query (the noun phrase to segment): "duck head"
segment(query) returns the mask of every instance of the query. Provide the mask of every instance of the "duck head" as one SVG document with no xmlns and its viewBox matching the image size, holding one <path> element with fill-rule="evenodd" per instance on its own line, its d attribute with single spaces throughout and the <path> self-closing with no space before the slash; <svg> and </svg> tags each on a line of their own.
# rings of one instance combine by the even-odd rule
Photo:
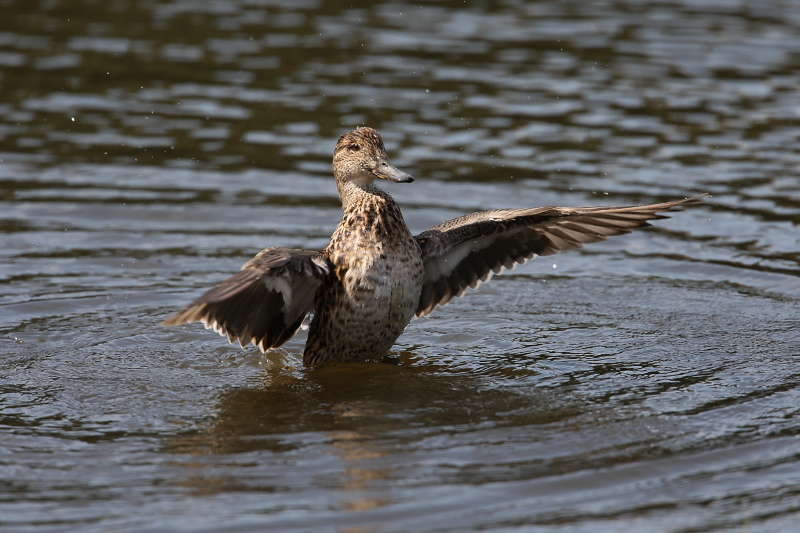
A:
<svg viewBox="0 0 800 533">
<path fill-rule="evenodd" d="M 339 140 L 334 151 L 333 164 L 334 174 L 340 185 L 349 182 L 361 187 L 371 185 L 375 179 L 379 178 L 398 183 L 409 183 L 415 180 L 412 176 L 396 168 L 389 160 L 380 134 L 374 129 L 367 127 L 362 127 L 342 135 Z"/>
</svg>

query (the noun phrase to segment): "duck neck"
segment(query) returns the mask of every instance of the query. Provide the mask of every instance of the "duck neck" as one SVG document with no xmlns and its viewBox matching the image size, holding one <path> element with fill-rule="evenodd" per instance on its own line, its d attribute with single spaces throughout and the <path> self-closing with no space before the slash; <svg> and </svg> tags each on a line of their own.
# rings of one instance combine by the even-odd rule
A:
<svg viewBox="0 0 800 533">
<path fill-rule="evenodd" d="M 412 238 L 403 218 L 400 208 L 389 194 L 372 184 L 359 184 L 345 182 L 339 184 L 339 191 L 342 204 L 343 218 L 332 241 L 349 243 L 358 242 L 362 250 L 372 247 L 382 248 L 383 244 L 398 242 L 406 242 Z"/>
<path fill-rule="evenodd" d="M 342 205 L 342 209 L 345 213 L 358 206 L 362 206 L 366 203 L 383 203 L 388 200 L 390 204 L 394 204 L 394 200 L 386 192 L 374 185 L 374 182 L 364 183 L 359 183 L 352 181 L 337 181 L 337 187 Z"/>
</svg>

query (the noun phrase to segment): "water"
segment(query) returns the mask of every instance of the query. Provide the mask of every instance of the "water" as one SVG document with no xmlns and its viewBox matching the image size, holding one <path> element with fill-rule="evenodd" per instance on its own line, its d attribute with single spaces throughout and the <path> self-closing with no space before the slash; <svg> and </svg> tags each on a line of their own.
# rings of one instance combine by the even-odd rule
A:
<svg viewBox="0 0 800 533">
<path fill-rule="evenodd" d="M 787 1 L 542 2 L 338 4 L 307 0 L 89 2 L 1 0 L 0 31 L 0 527 L 5 531 L 337 531 L 345 533 L 412 531 L 794 531 L 800 515 L 800 334 L 800 151 L 799 3 Z M 506 207 L 648 203 L 710 192 L 713 198 L 642 231 L 560 256 L 542 258 L 503 276 L 409 327 L 394 349 L 395 363 L 302 369 L 303 335 L 267 355 L 229 345 L 200 326 L 163 329 L 157 323 L 268 245 L 322 249 L 341 215 L 329 164 L 337 136 L 363 123 L 382 131 L 393 163 L 418 178 L 412 185 L 388 185 L 415 233 L 470 211 Z"/>
</svg>

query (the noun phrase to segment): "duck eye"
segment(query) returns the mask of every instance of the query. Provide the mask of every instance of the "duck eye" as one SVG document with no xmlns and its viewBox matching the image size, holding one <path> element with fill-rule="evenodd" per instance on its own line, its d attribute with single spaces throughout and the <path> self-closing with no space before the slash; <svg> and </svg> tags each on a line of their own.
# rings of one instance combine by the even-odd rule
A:
<svg viewBox="0 0 800 533">
<path fill-rule="evenodd" d="M 350 146 L 350 149 L 354 151 L 359 151 L 360 149 L 360 145 L 356 143 Z"/>
</svg>

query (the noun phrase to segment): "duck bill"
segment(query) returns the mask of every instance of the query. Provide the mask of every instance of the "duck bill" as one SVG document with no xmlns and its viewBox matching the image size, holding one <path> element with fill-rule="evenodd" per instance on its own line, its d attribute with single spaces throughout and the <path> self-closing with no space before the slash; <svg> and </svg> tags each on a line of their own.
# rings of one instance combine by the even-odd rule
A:
<svg viewBox="0 0 800 533">
<path fill-rule="evenodd" d="M 414 178 L 410 175 L 398 169 L 389 162 L 387 158 L 382 158 L 375 167 L 372 172 L 376 177 L 397 183 L 410 183 L 414 181 Z"/>
</svg>

